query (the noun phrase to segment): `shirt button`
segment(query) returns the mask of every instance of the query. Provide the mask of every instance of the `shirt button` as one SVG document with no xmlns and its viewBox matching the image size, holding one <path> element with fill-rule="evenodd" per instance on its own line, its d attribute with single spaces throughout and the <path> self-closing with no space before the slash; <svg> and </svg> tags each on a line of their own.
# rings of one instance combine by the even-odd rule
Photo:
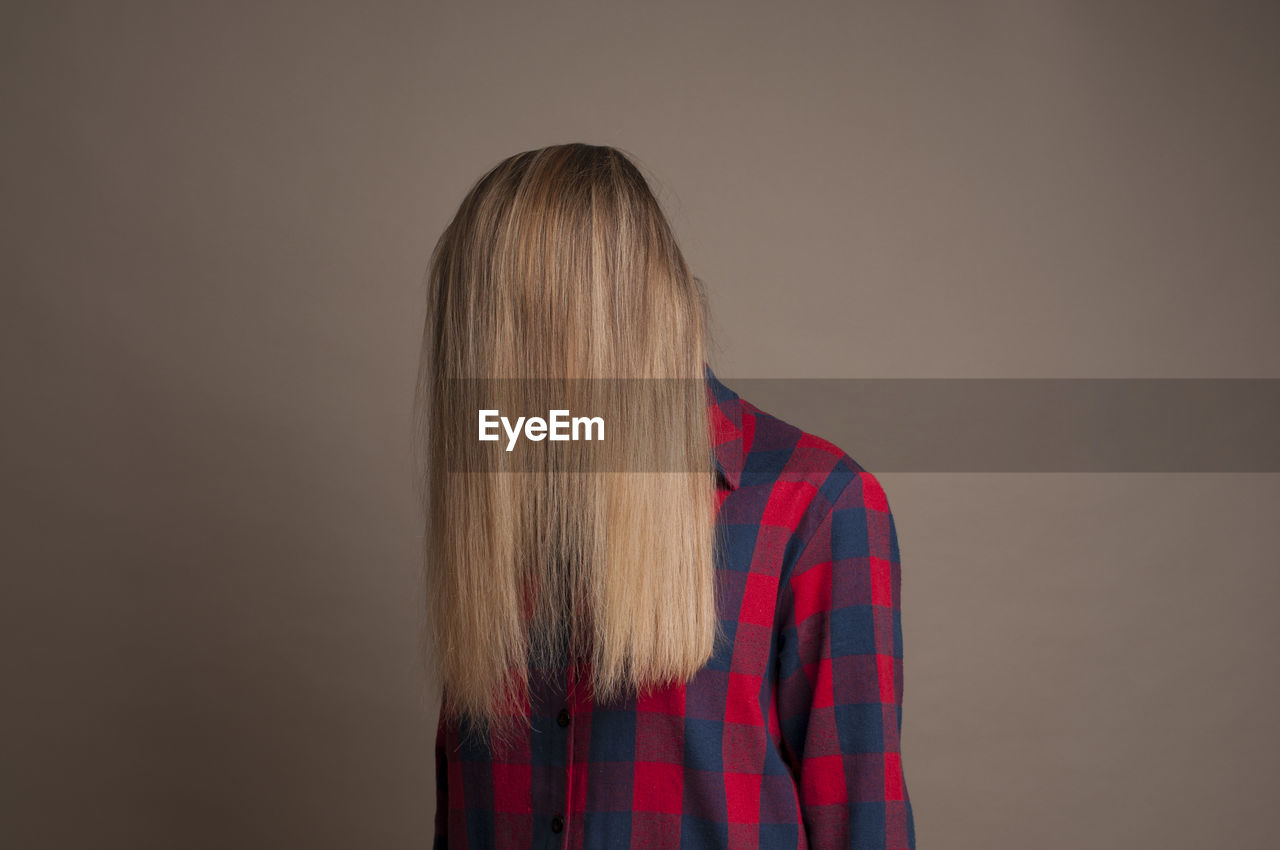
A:
<svg viewBox="0 0 1280 850">
<path fill-rule="evenodd" d="M 567 709 L 562 709 L 559 713 L 557 720 L 558 725 L 562 727 L 567 727 L 570 722 L 570 715 Z"/>
<path fill-rule="evenodd" d="M 559 833 L 563 830 L 564 823 L 563 818 L 559 815 L 555 815 L 551 821 L 551 828 L 554 833 Z"/>
</svg>

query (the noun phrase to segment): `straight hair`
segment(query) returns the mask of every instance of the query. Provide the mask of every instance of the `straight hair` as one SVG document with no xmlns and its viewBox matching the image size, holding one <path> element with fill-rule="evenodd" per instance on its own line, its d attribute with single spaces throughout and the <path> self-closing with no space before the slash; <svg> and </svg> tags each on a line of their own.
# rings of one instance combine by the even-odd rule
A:
<svg viewBox="0 0 1280 850">
<path fill-rule="evenodd" d="M 424 546 L 429 638 L 443 688 L 443 712 L 505 739 L 527 715 L 530 672 L 568 660 L 589 662 L 592 698 L 605 702 L 692 677 L 708 661 L 721 634 L 716 608 L 714 459 L 704 379 L 707 336 L 706 301 L 643 174 L 627 155 L 613 147 L 566 143 L 518 153 L 490 169 L 469 190 L 431 255 L 414 424 L 426 534 Z M 466 389 L 477 379 L 497 383 L 509 403 L 531 403 L 528 380 L 590 388 L 586 395 L 629 418 L 629 439 L 548 449 L 538 464 L 517 470 L 467 468 L 462 462 L 479 451 L 475 429 L 477 396 Z M 625 392 L 635 378 L 647 389 Z"/>
</svg>

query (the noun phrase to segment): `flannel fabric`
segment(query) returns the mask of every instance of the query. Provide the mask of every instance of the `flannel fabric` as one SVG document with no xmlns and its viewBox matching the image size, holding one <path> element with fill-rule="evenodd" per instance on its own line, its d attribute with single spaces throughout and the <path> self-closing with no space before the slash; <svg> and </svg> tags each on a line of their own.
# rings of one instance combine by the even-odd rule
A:
<svg viewBox="0 0 1280 850">
<path fill-rule="evenodd" d="M 903 683 L 899 548 L 894 521 L 882 485 L 839 448 L 763 412 L 728 389 L 707 370 L 708 408 L 716 438 L 719 611 L 728 638 L 693 680 L 612 704 L 593 702 L 582 686 L 591 673 L 583 665 L 534 682 L 528 705 L 532 732 L 511 749 L 499 753 L 462 735 L 455 723 L 438 722 L 436 848 L 854 848 L 889 850 L 915 847 L 914 822 L 900 751 Z"/>
</svg>

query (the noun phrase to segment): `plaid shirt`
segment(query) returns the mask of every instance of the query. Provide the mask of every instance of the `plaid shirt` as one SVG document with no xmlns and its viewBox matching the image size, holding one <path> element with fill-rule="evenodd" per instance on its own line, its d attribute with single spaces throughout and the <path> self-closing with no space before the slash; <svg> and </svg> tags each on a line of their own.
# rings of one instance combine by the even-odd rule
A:
<svg viewBox="0 0 1280 850">
<path fill-rule="evenodd" d="M 729 639 L 691 681 L 611 704 L 592 702 L 580 683 L 590 681 L 588 668 L 567 669 L 557 682 L 531 676 L 530 735 L 509 751 L 493 753 L 441 719 L 436 742 L 438 803 L 435 848 L 915 848 L 914 823 L 900 753 L 903 682 L 899 552 L 895 526 L 884 491 L 876 479 L 837 447 L 768 415 L 723 386 L 708 369 L 709 411 L 717 441 L 720 617 Z"/>
</svg>

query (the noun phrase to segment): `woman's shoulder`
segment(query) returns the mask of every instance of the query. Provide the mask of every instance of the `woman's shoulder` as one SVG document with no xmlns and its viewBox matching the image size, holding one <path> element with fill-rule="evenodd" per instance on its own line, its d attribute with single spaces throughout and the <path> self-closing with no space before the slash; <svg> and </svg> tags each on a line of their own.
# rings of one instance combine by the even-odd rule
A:
<svg viewBox="0 0 1280 850">
<path fill-rule="evenodd" d="M 830 440 L 801 428 L 743 398 L 740 403 L 743 445 L 742 486 L 764 494 L 763 520 L 771 524 L 789 527 L 800 535 L 813 530 L 834 512 L 856 508 L 888 513 L 888 498 L 880 482 L 849 451 Z"/>
<path fill-rule="evenodd" d="M 871 475 L 848 451 L 826 438 L 805 430 L 778 416 L 763 410 L 748 399 L 741 398 L 744 459 L 744 470 L 762 476 L 773 474 L 784 479 L 826 483 L 834 478 L 845 483 L 861 475 Z"/>
</svg>

